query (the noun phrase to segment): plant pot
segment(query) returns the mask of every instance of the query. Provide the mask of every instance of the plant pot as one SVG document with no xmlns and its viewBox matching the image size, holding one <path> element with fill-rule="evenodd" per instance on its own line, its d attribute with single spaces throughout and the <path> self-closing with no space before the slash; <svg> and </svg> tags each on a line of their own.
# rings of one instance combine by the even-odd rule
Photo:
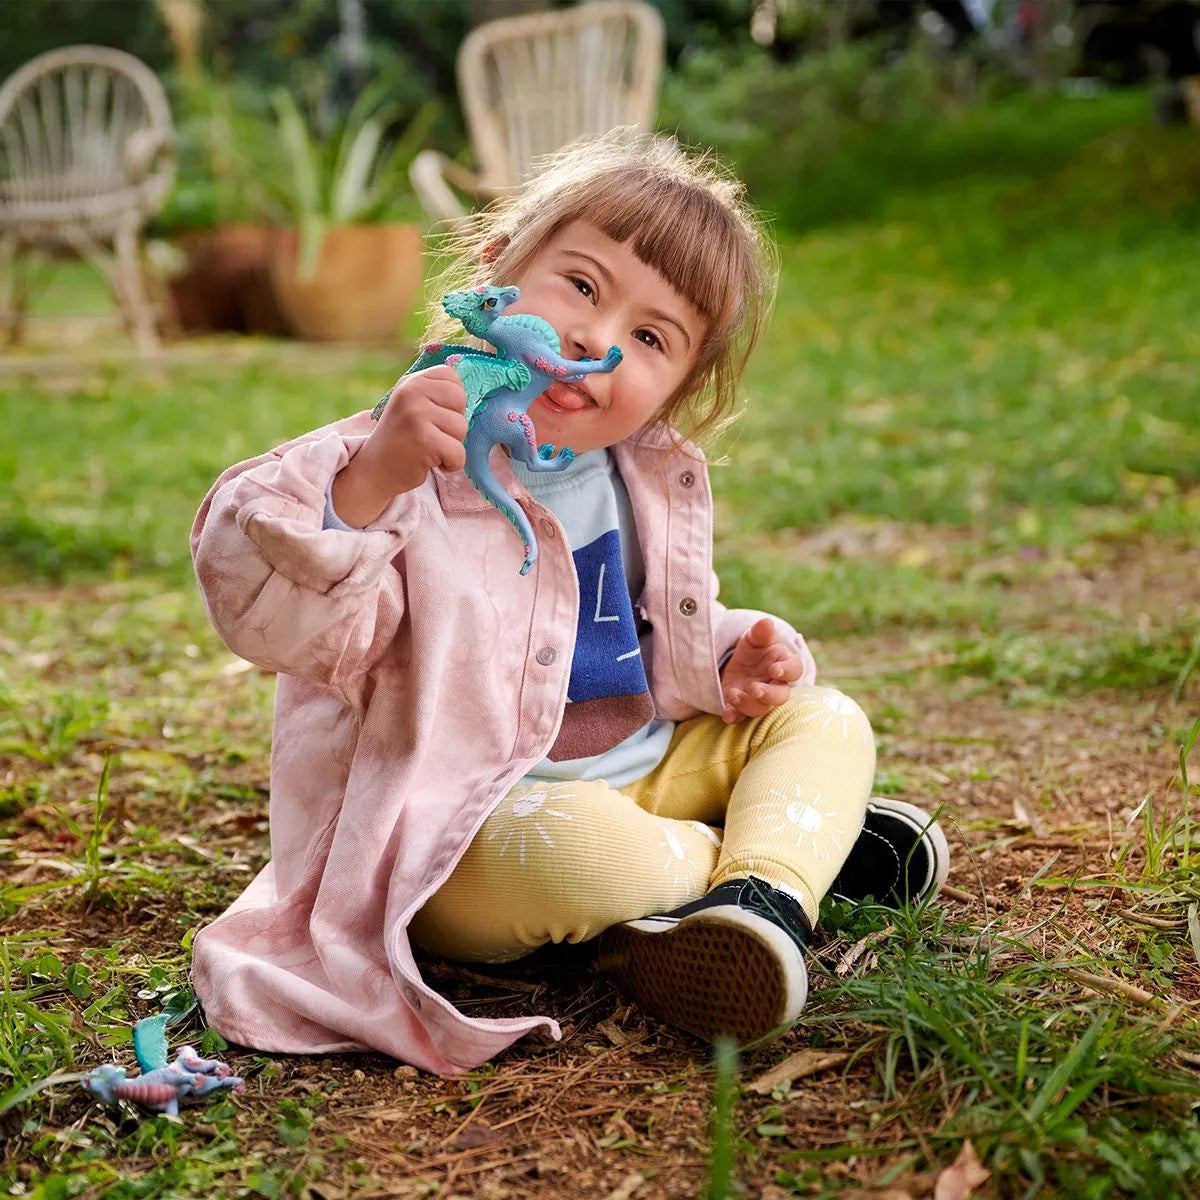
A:
<svg viewBox="0 0 1200 1200">
<path fill-rule="evenodd" d="M 295 230 L 283 230 L 271 251 L 270 272 L 276 298 L 294 336 L 321 341 L 383 342 L 395 340 L 418 295 L 423 274 L 423 241 L 417 226 L 402 224 L 340 226 L 325 231 L 315 271 L 307 278 L 298 277 L 296 264 L 298 236 Z"/>
<path fill-rule="evenodd" d="M 230 225 L 183 234 L 175 240 L 186 256 L 186 266 L 167 281 L 178 329 L 183 332 L 226 331 L 283 335 L 290 331 L 276 299 L 270 269 L 274 248 L 282 232 L 272 226 Z"/>
</svg>

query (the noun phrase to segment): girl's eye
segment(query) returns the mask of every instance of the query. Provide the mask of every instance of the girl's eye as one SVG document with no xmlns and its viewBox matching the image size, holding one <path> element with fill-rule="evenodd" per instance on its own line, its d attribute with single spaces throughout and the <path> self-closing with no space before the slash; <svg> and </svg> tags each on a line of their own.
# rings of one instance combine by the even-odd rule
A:
<svg viewBox="0 0 1200 1200">
<path fill-rule="evenodd" d="M 634 336 L 652 349 L 661 350 L 664 348 L 661 339 L 652 330 L 646 329 L 640 329 L 635 332 Z"/>
<path fill-rule="evenodd" d="M 594 290 L 590 284 L 585 280 L 581 278 L 572 276 L 570 280 L 577 290 L 589 300 L 594 299 Z"/>
</svg>

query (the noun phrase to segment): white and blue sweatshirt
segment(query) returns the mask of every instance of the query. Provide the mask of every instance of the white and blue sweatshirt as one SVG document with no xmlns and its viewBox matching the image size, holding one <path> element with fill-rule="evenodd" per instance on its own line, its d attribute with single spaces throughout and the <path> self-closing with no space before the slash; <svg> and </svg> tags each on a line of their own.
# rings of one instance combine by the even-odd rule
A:
<svg viewBox="0 0 1200 1200">
<path fill-rule="evenodd" d="M 603 449 L 582 454 L 564 470 L 554 473 L 532 472 L 512 460 L 513 473 L 539 503 L 554 513 L 562 526 L 572 552 L 580 593 L 580 606 L 566 708 L 558 736 L 547 757 L 530 771 L 525 781 L 602 779 L 618 788 L 649 774 L 667 753 L 675 723 L 655 718 L 642 651 L 651 631 L 640 628 L 634 605 L 644 586 L 644 568 L 629 496 L 610 453 Z M 327 489 L 325 528 L 352 529 L 338 518 Z"/>
</svg>

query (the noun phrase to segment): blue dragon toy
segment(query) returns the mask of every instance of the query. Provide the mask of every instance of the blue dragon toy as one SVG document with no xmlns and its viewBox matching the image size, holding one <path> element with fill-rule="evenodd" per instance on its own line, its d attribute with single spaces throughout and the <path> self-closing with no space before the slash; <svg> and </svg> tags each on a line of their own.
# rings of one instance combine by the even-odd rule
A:
<svg viewBox="0 0 1200 1200">
<path fill-rule="evenodd" d="M 244 1080 L 219 1060 L 201 1058 L 191 1046 L 181 1046 L 173 1062 L 169 1060 L 166 1030 L 168 1024 L 187 1015 L 196 1005 L 194 998 L 189 1006 L 137 1021 L 133 1031 L 134 1051 L 143 1073 L 129 1077 L 125 1068 L 111 1063 L 101 1065 L 85 1073 L 54 1073 L 0 1099 L 0 1118 L 8 1119 L 7 1114 L 44 1089 L 68 1082 L 79 1082 L 87 1094 L 116 1107 L 123 1101 L 154 1112 L 177 1116 L 181 1101 L 206 1097 L 219 1090 L 244 1091 Z"/>
<path fill-rule="evenodd" d="M 466 475 L 482 496 L 510 521 L 521 538 L 525 556 L 519 574 L 526 575 L 538 557 L 537 539 L 525 514 L 491 471 L 488 459 L 494 445 L 506 446 L 512 457 L 534 471 L 561 471 L 575 458 L 572 449 L 537 443 L 534 425 L 526 410 L 554 381 L 575 382 L 590 374 L 612 372 L 623 358 L 620 349 L 613 345 L 602 360 L 569 360 L 562 357 L 558 336 L 547 320 L 531 314 L 502 315 L 520 297 L 518 287 L 483 286 L 446 294 L 441 301 L 446 312 L 462 323 L 467 332 L 497 347 L 497 354 L 471 347 L 436 343 L 427 344 L 405 375 L 443 363 L 455 367 L 467 393 Z M 371 415 L 378 421 L 391 393 L 378 402 Z"/>
<path fill-rule="evenodd" d="M 245 1082 L 220 1060 L 202 1058 L 188 1045 L 180 1049 L 174 1062 L 169 1062 L 165 1032 L 166 1018 L 161 1016 L 141 1020 L 134 1028 L 134 1049 L 143 1074 L 127 1078 L 125 1069 L 114 1064 L 102 1064 L 80 1079 L 83 1089 L 112 1106 L 123 1100 L 132 1102 L 152 1111 L 177 1115 L 181 1099 L 203 1097 L 216 1090 L 225 1089 L 241 1092 Z"/>
</svg>

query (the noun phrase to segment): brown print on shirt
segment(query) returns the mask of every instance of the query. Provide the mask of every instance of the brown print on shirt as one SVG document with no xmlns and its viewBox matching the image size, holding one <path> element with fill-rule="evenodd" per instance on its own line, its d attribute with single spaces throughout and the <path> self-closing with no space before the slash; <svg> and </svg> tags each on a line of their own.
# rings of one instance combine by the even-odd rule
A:
<svg viewBox="0 0 1200 1200">
<path fill-rule="evenodd" d="M 556 762 L 599 755 L 611 749 L 646 725 L 654 716 L 654 707 L 648 690 L 631 695 L 607 696 L 567 704 L 558 736 L 548 755 L 549 759 Z"/>
</svg>

